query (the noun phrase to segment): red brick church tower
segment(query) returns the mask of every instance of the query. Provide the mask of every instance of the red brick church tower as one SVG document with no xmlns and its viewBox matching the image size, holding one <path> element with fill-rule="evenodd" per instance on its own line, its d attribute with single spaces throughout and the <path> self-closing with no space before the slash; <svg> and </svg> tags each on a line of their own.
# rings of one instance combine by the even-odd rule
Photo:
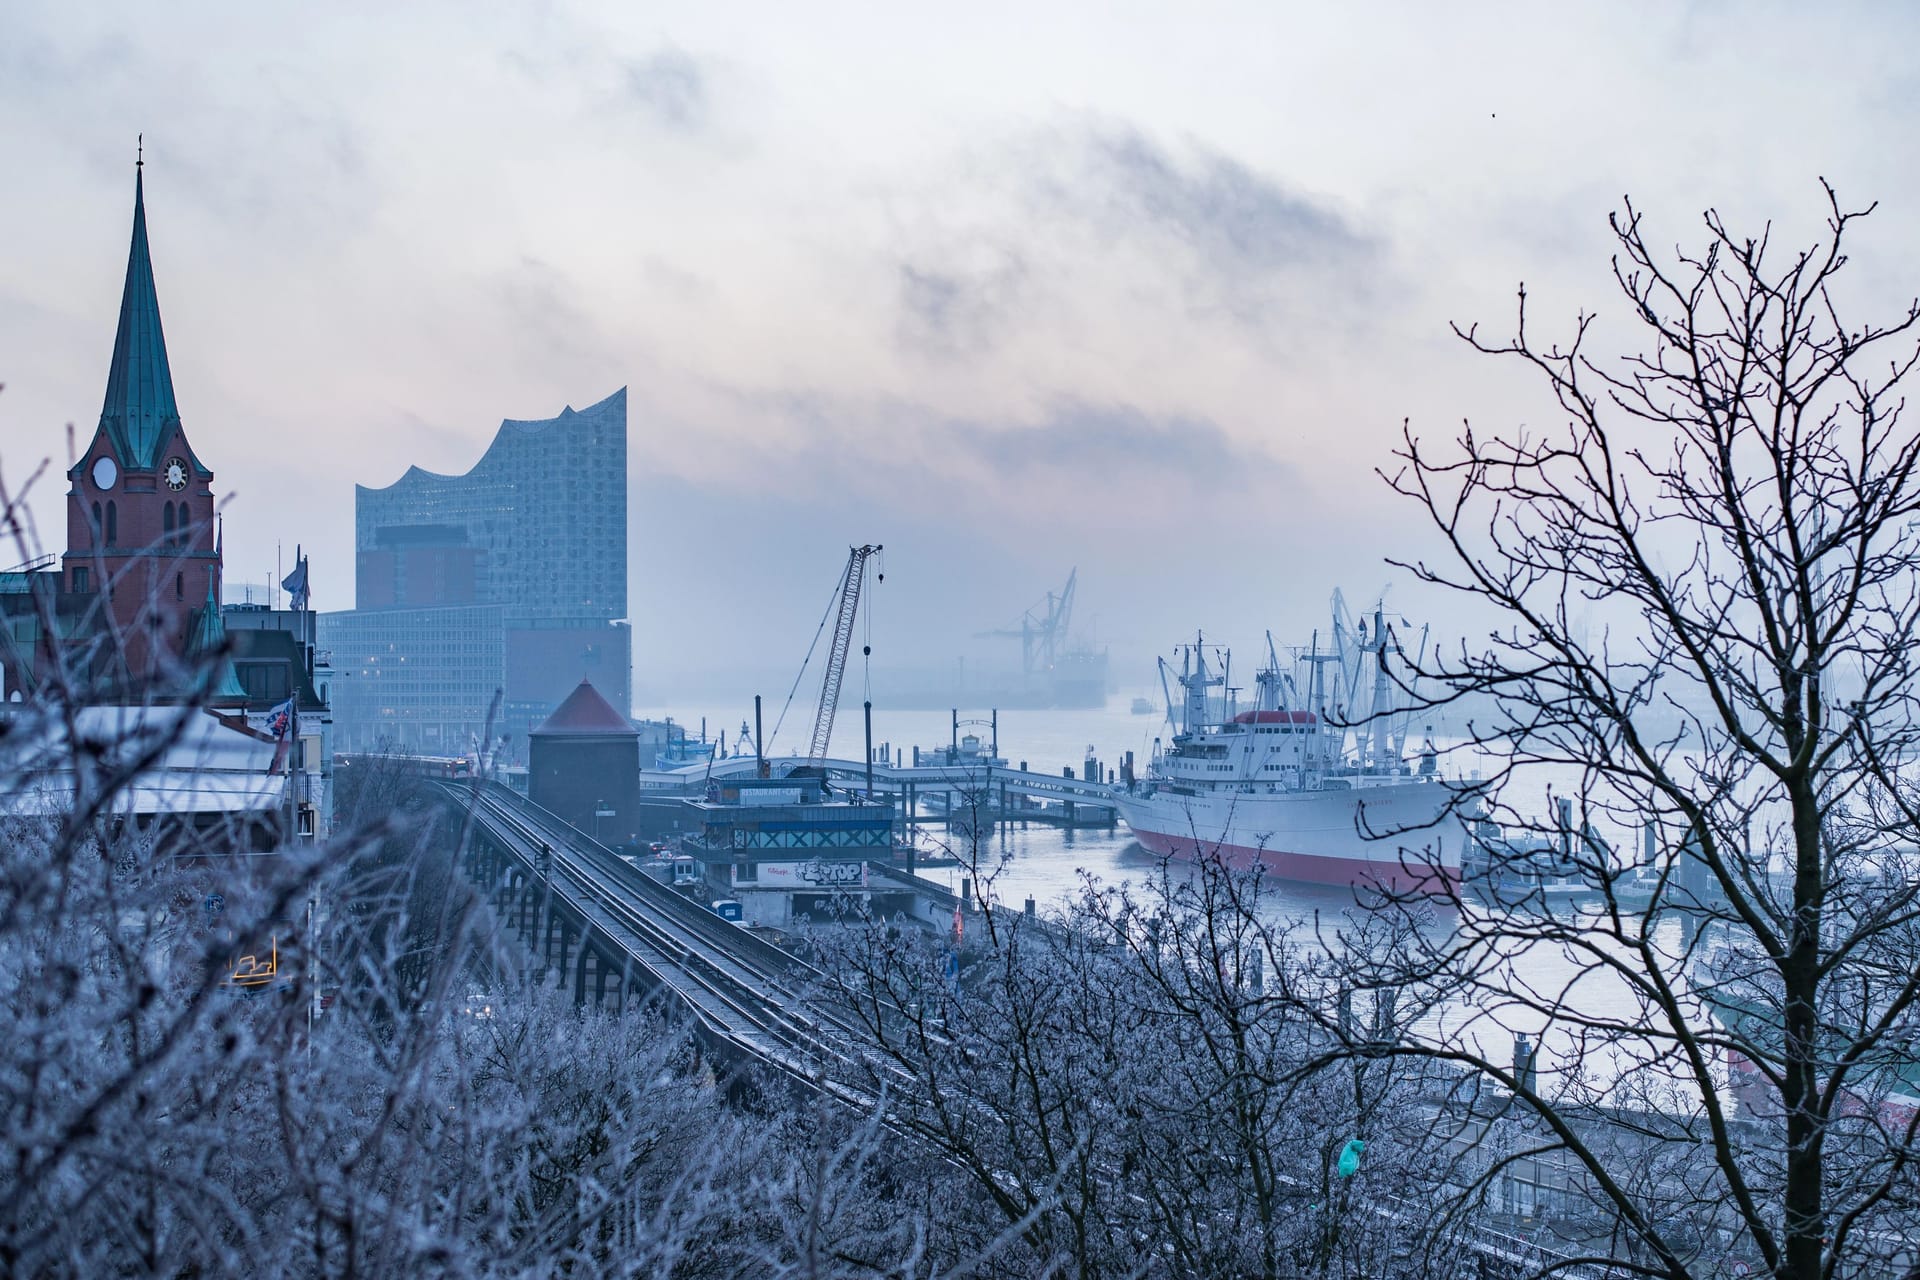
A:
<svg viewBox="0 0 1920 1280">
<path fill-rule="evenodd" d="M 221 566 L 210 471 L 196 456 L 182 429 L 163 335 L 147 235 L 142 164 L 136 165 L 136 191 L 131 246 L 102 415 L 94 437 L 70 472 L 67 543 L 62 562 L 63 588 L 74 596 L 94 595 L 94 624 L 112 626 L 117 637 L 115 665 L 137 684 L 164 674 L 172 661 L 185 653 L 199 610 L 219 607 Z"/>
</svg>

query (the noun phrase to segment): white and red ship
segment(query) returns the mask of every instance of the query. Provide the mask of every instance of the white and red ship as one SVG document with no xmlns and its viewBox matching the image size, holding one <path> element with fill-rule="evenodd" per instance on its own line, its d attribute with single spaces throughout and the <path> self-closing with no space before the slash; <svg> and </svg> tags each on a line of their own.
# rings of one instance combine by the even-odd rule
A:
<svg viewBox="0 0 1920 1280">
<path fill-rule="evenodd" d="M 1467 827 L 1455 816 L 1462 785 L 1441 780 L 1430 740 L 1409 759 L 1406 748 L 1408 714 L 1392 706 L 1397 687 L 1388 667 L 1403 650 L 1381 611 L 1352 627 L 1337 592 L 1331 645 L 1296 650 L 1288 673 L 1269 640 L 1269 665 L 1255 677 L 1255 706 L 1244 710 L 1213 692 L 1226 687 L 1231 655 L 1200 642 L 1184 647 L 1177 681 L 1185 696 L 1167 703 L 1181 717 L 1170 745 L 1157 744 L 1146 776 L 1116 788 L 1118 810 L 1144 848 L 1171 857 L 1217 856 L 1237 867 L 1261 866 L 1280 879 L 1341 886 L 1362 885 L 1394 889 L 1436 889 L 1459 880 Z"/>
</svg>

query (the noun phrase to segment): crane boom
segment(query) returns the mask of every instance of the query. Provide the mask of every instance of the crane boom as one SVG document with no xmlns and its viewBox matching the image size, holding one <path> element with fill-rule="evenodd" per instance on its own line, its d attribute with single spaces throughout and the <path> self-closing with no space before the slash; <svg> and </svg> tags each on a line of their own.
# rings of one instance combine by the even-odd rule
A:
<svg viewBox="0 0 1920 1280">
<path fill-rule="evenodd" d="M 1035 617 L 1040 608 L 1037 604 L 1023 612 L 1018 629 L 1002 628 L 974 633 L 974 638 L 1019 638 L 1022 642 L 1022 675 L 1032 675 L 1035 670 L 1035 655 L 1037 646 L 1043 670 L 1052 670 L 1066 644 L 1071 617 L 1078 567 L 1071 570 L 1065 585 L 1059 593 L 1047 591 L 1043 617 Z"/>
<path fill-rule="evenodd" d="M 868 558 L 882 550 L 881 545 L 873 544 L 851 548 L 838 596 L 833 638 L 829 650 L 809 755 L 810 762 L 817 764 L 826 758 L 864 579 L 864 568 Z"/>
</svg>

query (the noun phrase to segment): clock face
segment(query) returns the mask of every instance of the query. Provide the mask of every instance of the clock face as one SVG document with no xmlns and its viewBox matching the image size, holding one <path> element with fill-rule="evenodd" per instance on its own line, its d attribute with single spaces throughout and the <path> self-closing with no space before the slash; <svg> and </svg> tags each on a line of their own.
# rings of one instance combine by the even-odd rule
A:
<svg viewBox="0 0 1920 1280">
<path fill-rule="evenodd" d="M 179 457 L 167 459 L 163 471 L 165 482 L 170 490 L 179 491 L 187 485 L 188 473 L 186 463 Z"/>
<path fill-rule="evenodd" d="M 117 465 L 111 456 L 101 456 L 95 462 L 91 470 L 91 477 L 97 488 L 103 490 L 111 490 L 118 478 Z"/>
</svg>

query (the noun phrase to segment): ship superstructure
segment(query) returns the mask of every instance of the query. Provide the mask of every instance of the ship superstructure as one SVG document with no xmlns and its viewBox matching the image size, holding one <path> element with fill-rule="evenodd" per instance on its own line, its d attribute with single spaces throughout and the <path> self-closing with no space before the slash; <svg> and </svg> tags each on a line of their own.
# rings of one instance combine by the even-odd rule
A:
<svg viewBox="0 0 1920 1280">
<path fill-rule="evenodd" d="M 1318 635 L 1284 664 L 1269 637 L 1267 665 L 1256 674 L 1253 707 L 1241 710 L 1231 684 L 1231 652 L 1207 646 L 1201 637 L 1178 651 L 1178 668 L 1162 663 L 1176 733 L 1165 747 L 1158 740 L 1146 776 L 1116 791 L 1118 810 L 1144 848 L 1169 857 L 1217 856 L 1238 867 L 1262 866 L 1282 879 L 1337 885 L 1366 884 L 1398 889 L 1439 887 L 1440 880 L 1458 881 L 1466 829 L 1451 814 L 1460 787 L 1439 777 L 1438 754 L 1429 740 L 1408 758 L 1409 713 L 1396 707 L 1392 666 L 1405 655 L 1381 608 L 1353 627 L 1336 592 L 1331 642 L 1323 648 Z"/>
</svg>

